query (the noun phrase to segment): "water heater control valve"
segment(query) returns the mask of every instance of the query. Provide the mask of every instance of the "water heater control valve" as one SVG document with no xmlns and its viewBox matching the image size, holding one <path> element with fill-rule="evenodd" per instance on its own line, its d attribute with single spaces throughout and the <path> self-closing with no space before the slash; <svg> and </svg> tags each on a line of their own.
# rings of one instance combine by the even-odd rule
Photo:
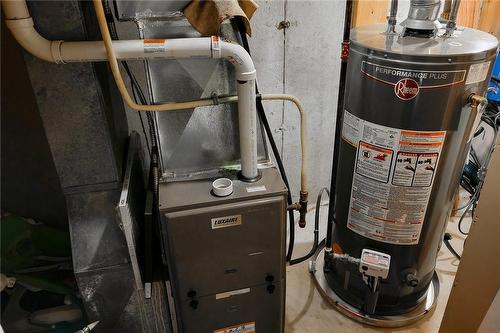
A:
<svg viewBox="0 0 500 333">
<path fill-rule="evenodd" d="M 380 252 L 368 249 L 363 249 L 360 260 L 359 270 L 364 276 L 368 276 L 376 278 L 386 279 L 388 275 L 390 266 L 391 256 L 387 254 Z"/>
</svg>

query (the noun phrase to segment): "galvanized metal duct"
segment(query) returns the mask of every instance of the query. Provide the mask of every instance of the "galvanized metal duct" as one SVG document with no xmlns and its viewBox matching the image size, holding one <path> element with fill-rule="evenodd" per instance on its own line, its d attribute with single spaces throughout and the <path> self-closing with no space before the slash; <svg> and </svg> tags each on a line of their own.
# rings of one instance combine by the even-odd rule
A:
<svg viewBox="0 0 500 333">
<path fill-rule="evenodd" d="M 405 26 L 405 35 L 411 35 L 415 31 L 419 32 L 426 31 L 430 34 L 434 35 L 436 28 L 437 24 L 437 20 L 441 4 L 440 0 L 411 0 L 409 9 L 408 18 L 404 21 L 403 25 Z"/>
</svg>

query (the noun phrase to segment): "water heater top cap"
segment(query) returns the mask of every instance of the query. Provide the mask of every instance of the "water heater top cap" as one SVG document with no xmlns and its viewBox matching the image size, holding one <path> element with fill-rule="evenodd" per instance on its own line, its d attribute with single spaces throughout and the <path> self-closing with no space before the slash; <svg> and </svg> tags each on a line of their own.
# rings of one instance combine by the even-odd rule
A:
<svg viewBox="0 0 500 333">
<path fill-rule="evenodd" d="M 217 196 L 222 197 L 227 196 L 233 193 L 233 183 L 230 179 L 226 178 L 217 178 L 212 184 L 212 191 L 215 196 Z"/>
<path fill-rule="evenodd" d="M 476 59 L 488 57 L 496 52 L 498 41 L 496 37 L 492 35 L 482 31 L 470 28 L 457 27 L 457 29 L 452 36 L 447 38 L 442 37 L 445 32 L 444 25 L 439 29 L 436 37 L 431 38 L 405 37 L 401 35 L 403 27 L 400 25 L 396 25 L 396 34 L 386 34 L 387 24 L 375 24 L 357 27 L 351 30 L 351 45 L 355 48 L 359 48 L 381 52 L 394 55 L 420 57 L 435 57 L 472 56 Z"/>
</svg>

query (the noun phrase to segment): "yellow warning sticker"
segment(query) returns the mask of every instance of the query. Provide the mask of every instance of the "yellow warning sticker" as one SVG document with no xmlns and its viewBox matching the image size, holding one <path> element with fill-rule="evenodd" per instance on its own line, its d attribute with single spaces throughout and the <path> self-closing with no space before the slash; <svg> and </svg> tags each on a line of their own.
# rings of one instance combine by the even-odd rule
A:
<svg viewBox="0 0 500 333">
<path fill-rule="evenodd" d="M 256 332 L 255 327 L 255 322 L 248 322 L 246 323 L 240 324 L 232 326 L 214 330 L 213 333 L 254 333 Z"/>
</svg>

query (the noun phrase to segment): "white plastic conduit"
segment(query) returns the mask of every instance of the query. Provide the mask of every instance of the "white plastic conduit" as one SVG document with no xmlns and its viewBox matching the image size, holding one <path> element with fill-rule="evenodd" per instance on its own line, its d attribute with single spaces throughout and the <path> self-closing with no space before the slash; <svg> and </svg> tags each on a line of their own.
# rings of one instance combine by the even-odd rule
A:
<svg viewBox="0 0 500 333">
<path fill-rule="evenodd" d="M 242 176 L 248 179 L 253 179 L 258 176 L 257 159 L 255 82 L 256 72 L 252 59 L 241 46 L 221 41 L 217 37 L 207 38 L 193 38 L 164 40 L 161 46 L 152 51 L 144 40 L 111 41 L 107 27 L 102 26 L 103 16 L 102 2 L 94 0 L 97 16 L 100 22 L 101 32 L 104 38 L 109 37 L 109 42 L 107 46 L 103 41 L 80 41 L 76 42 L 50 41 L 41 36 L 35 29 L 26 4 L 26 0 L 3 0 L 2 6 L 7 26 L 20 45 L 33 55 L 44 60 L 55 63 L 109 61 L 116 81 L 124 100 L 130 107 L 139 111 L 165 111 L 187 109 L 216 104 L 211 100 L 200 100 L 191 102 L 175 103 L 156 105 L 139 105 L 133 102 L 128 94 L 118 69 L 117 60 L 138 60 L 159 58 L 164 59 L 174 59 L 195 57 L 218 58 L 227 58 L 234 66 L 237 83 L 241 162 Z M 223 98 L 218 102 L 226 102 Z M 230 97 L 227 101 L 233 101 Z"/>
<path fill-rule="evenodd" d="M 292 95 L 286 94 L 265 94 L 261 95 L 261 100 L 276 100 L 289 101 L 295 104 L 300 116 L 300 131 L 301 153 L 301 192 L 307 192 L 307 152 L 306 147 L 307 135 L 306 131 L 307 127 L 306 122 L 306 116 L 304 108 L 302 104 L 298 98 Z"/>
</svg>

